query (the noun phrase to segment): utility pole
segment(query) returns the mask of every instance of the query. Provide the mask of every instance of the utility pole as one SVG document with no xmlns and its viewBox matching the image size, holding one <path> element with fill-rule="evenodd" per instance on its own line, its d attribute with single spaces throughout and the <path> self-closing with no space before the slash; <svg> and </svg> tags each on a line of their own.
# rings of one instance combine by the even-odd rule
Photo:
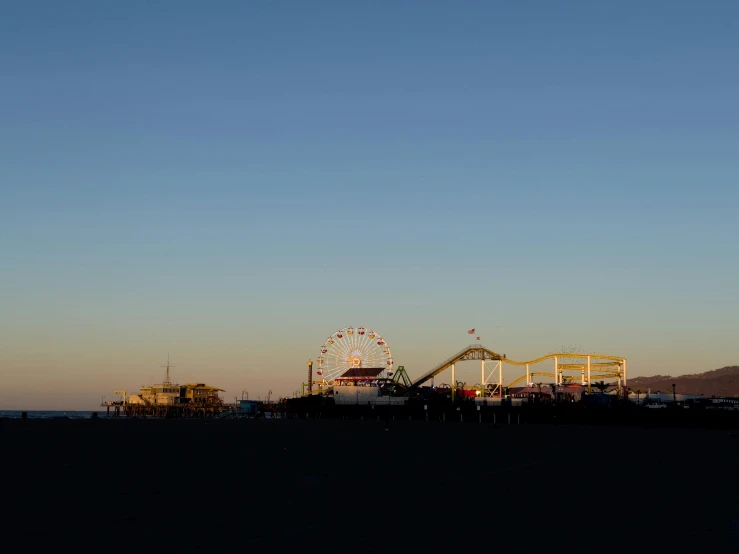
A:
<svg viewBox="0 0 739 554">
<path fill-rule="evenodd" d="M 387 415 L 386 427 L 385 429 L 386 431 L 389 430 L 390 418 L 390 394 L 388 391 Z"/>
<path fill-rule="evenodd" d="M 676 402 L 676 391 L 675 393 L 676 384 L 673 383 L 672 385 L 673 393 L 673 402 Z"/>
</svg>

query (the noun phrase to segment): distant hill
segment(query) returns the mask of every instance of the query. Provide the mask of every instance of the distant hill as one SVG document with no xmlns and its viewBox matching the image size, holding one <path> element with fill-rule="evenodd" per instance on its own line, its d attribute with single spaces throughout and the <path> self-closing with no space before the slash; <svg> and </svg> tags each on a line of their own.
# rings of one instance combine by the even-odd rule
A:
<svg viewBox="0 0 739 554">
<path fill-rule="evenodd" d="M 649 388 L 653 392 L 659 391 L 672 392 L 672 384 L 676 384 L 675 391 L 679 394 L 689 394 L 709 396 L 739 396 L 739 366 L 730 366 L 697 374 L 691 374 L 672 377 L 659 375 L 648 377 L 636 377 L 628 380 L 628 386 L 632 391 L 639 390 L 646 392 Z"/>
</svg>

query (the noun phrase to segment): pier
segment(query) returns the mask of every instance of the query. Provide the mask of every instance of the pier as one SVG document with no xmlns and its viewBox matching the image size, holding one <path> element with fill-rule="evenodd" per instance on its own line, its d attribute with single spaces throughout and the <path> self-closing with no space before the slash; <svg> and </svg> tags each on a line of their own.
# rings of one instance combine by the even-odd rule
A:
<svg viewBox="0 0 739 554">
<path fill-rule="evenodd" d="M 230 404 L 221 404 L 205 405 L 191 404 L 159 405 L 137 404 L 118 402 L 105 402 L 102 406 L 106 408 L 106 417 L 151 418 L 214 418 L 226 413 L 237 410 L 237 406 Z"/>
</svg>

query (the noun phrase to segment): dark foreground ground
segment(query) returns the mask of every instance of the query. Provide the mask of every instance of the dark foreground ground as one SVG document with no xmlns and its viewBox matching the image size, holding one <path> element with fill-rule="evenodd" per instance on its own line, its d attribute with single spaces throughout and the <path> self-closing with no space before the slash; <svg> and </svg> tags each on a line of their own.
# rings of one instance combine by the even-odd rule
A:
<svg viewBox="0 0 739 554">
<path fill-rule="evenodd" d="M 204 421 L 200 420 L 4 420 L 0 421 L 0 467 L 3 480 L 2 525 L 8 552 L 191 552 L 256 551 L 435 552 L 454 550 L 537 550 L 605 552 L 735 551 L 739 537 L 739 440 L 735 432 L 723 430 L 472 424 L 395 421 L 386 429 L 385 421 L 301 420 Z"/>
</svg>

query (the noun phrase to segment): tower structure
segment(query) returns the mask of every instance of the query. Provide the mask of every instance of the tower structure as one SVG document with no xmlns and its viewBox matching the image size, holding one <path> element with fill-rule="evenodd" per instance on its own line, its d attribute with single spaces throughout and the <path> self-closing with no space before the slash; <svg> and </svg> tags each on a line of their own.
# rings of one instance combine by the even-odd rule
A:
<svg viewBox="0 0 739 554">
<path fill-rule="evenodd" d="M 169 385 L 171 384 L 170 375 L 170 368 L 175 367 L 170 364 L 170 357 L 168 353 L 168 357 L 166 366 L 161 366 L 165 368 L 166 368 L 165 378 L 162 384 Z"/>
</svg>

